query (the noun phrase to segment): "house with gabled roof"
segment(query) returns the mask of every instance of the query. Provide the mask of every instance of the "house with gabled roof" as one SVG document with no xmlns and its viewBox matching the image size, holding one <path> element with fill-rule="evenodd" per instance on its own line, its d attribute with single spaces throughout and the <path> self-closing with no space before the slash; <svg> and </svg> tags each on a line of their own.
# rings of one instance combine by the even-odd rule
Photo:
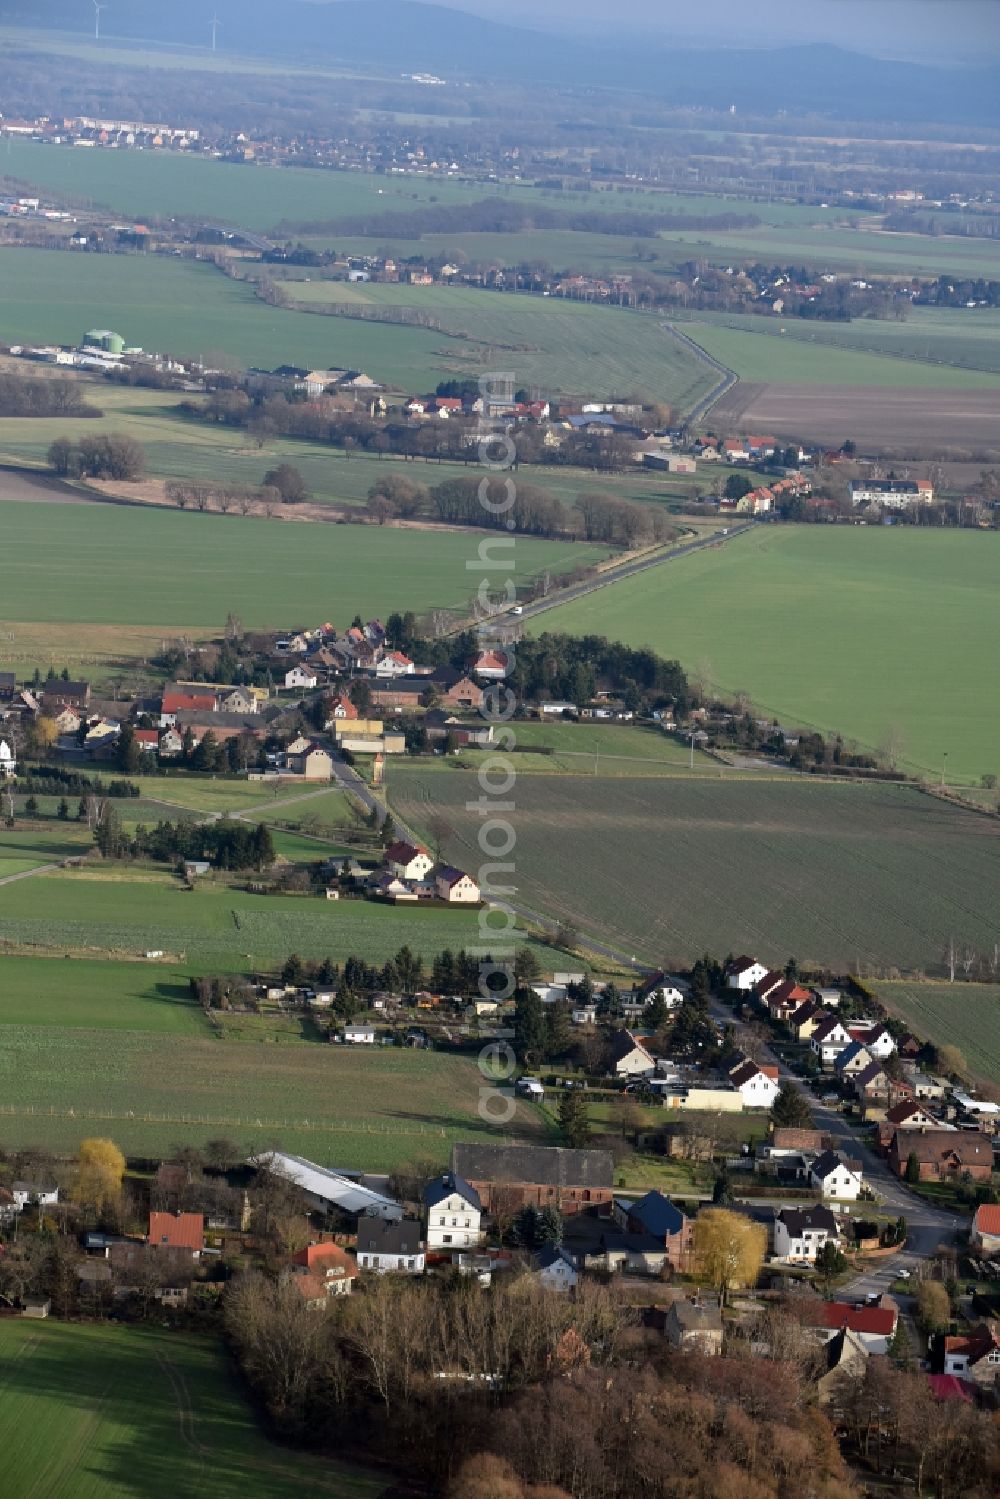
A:
<svg viewBox="0 0 1000 1499">
<path fill-rule="evenodd" d="M 511 668 L 511 660 L 506 652 L 495 650 L 481 651 L 473 663 L 472 670 L 475 676 L 481 679 L 489 681 L 504 681 Z"/>
<path fill-rule="evenodd" d="M 426 1218 L 426 1243 L 429 1251 L 460 1249 L 479 1244 L 481 1237 L 482 1204 L 479 1193 L 456 1172 L 447 1172 L 428 1183 L 423 1190 L 422 1201 Z"/>
<path fill-rule="evenodd" d="M 160 1248 L 186 1251 L 195 1259 L 199 1258 L 204 1246 L 204 1214 L 177 1211 L 173 1212 L 151 1212 L 149 1216 L 148 1244 Z"/>
<path fill-rule="evenodd" d="M 387 870 L 403 881 L 419 881 L 432 871 L 434 862 L 424 846 L 413 844 L 404 840 L 398 840 L 387 848 L 383 856 L 383 864 Z"/>
<path fill-rule="evenodd" d="M 875 1059 L 859 1040 L 854 1040 L 836 1057 L 834 1064 L 834 1070 L 841 1078 L 852 1078 L 870 1066 Z"/>
<path fill-rule="evenodd" d="M 906 1099 L 892 1105 L 886 1112 L 885 1119 L 878 1122 L 878 1144 L 881 1151 L 887 1151 L 895 1131 L 953 1129 L 952 1125 L 944 1125 L 920 1103 L 915 1099 Z"/>
<path fill-rule="evenodd" d="M 965 1334 L 944 1337 L 944 1373 L 969 1380 L 981 1390 L 995 1395 L 1000 1392 L 1000 1326 L 995 1322 L 981 1322 Z"/>
<path fill-rule="evenodd" d="M 880 1022 L 863 1025 L 848 1024 L 848 1030 L 853 1040 L 862 1044 L 867 1052 L 876 1060 L 884 1061 L 897 1050 L 896 1042 L 887 1026 Z"/>
<path fill-rule="evenodd" d="M 784 979 L 761 997 L 762 1006 L 769 1012 L 772 1019 L 780 1023 L 786 1023 L 799 1007 L 812 997 L 811 992 L 791 979 Z"/>
<path fill-rule="evenodd" d="M 829 1012 L 825 1010 L 819 1001 L 813 996 L 801 1004 L 787 1020 L 787 1028 L 800 1042 L 810 1039 L 820 1021 L 828 1016 Z"/>
<path fill-rule="evenodd" d="M 852 1387 L 864 1377 L 869 1355 L 862 1337 L 850 1327 L 842 1327 L 826 1345 L 826 1368 L 817 1381 L 818 1400 L 821 1406 L 838 1406 L 845 1402 Z"/>
<path fill-rule="evenodd" d="M 782 970 L 766 970 L 757 980 L 753 987 L 753 995 L 762 1005 L 770 993 L 780 984 L 786 982 L 786 976 Z"/>
<path fill-rule="evenodd" d="M 438 898 L 452 904 L 478 904 L 481 899 L 480 888 L 474 879 L 464 871 L 453 866 L 441 865 L 434 870 L 435 889 Z"/>
<path fill-rule="evenodd" d="M 655 1059 L 642 1043 L 628 1030 L 618 1030 L 613 1036 L 611 1042 L 608 1068 L 617 1077 L 639 1077 L 652 1076 L 656 1070 Z"/>
<path fill-rule="evenodd" d="M 1000 1204 L 979 1204 L 973 1219 L 970 1235 L 970 1245 L 974 1251 L 991 1256 L 1000 1255 Z"/>
<path fill-rule="evenodd" d="M 777 1066 L 759 1064 L 742 1056 L 729 1071 L 729 1080 L 739 1093 L 746 1108 L 770 1108 L 780 1091 L 779 1070 Z"/>
<path fill-rule="evenodd" d="M 847 1328 L 859 1338 L 869 1354 L 885 1354 L 896 1329 L 899 1313 L 898 1307 L 891 1297 L 881 1298 L 884 1304 L 859 1306 L 854 1304 L 828 1300 L 804 1303 L 803 1322 L 813 1329 L 823 1342 L 830 1342 L 841 1329 Z"/>
<path fill-rule="evenodd" d="M 766 966 L 754 958 L 744 954 L 731 962 L 726 968 L 726 988 L 748 993 L 768 974 Z"/>
<path fill-rule="evenodd" d="M 687 1269 L 690 1257 L 692 1236 L 692 1221 L 662 1193 L 654 1189 L 635 1202 L 615 1204 L 615 1219 L 630 1233 L 647 1235 L 665 1248 L 667 1260 L 675 1270 Z"/>
<path fill-rule="evenodd" d="M 975 1181 L 991 1181 L 993 1153 L 991 1140 L 983 1133 L 960 1130 L 896 1130 L 889 1147 L 888 1161 L 891 1169 L 900 1179 L 905 1177 L 910 1156 L 915 1156 L 920 1181 L 938 1181 L 959 1180 L 967 1174 Z"/>
<path fill-rule="evenodd" d="M 824 1199 L 843 1201 L 856 1201 L 862 1189 L 863 1175 L 860 1161 L 848 1159 L 838 1152 L 828 1150 L 821 1153 L 810 1165 L 810 1178 L 812 1183 L 821 1193 Z"/>
<path fill-rule="evenodd" d="M 537 1207 L 554 1206 L 566 1216 L 587 1207 L 609 1207 L 612 1201 L 614 1168 L 612 1155 L 607 1150 L 527 1145 L 507 1145 L 459 1142 L 452 1147 L 451 1169 L 477 1190 L 485 1212 L 493 1212 L 499 1204 L 514 1211 L 527 1204 Z"/>
<path fill-rule="evenodd" d="M 810 1039 L 810 1048 L 819 1059 L 822 1067 L 828 1070 L 832 1068 L 838 1056 L 850 1043 L 851 1039 L 845 1027 L 837 1017 L 831 1016 L 816 1027 Z"/>
<path fill-rule="evenodd" d="M 345 694 L 338 694 L 331 698 L 326 705 L 327 721 L 327 727 L 336 722 L 356 721 L 359 717 L 358 710 L 350 698 Z"/>
<path fill-rule="evenodd" d="M 828 1207 L 810 1206 L 805 1208 L 784 1208 L 777 1213 L 774 1226 L 774 1252 L 776 1258 L 792 1263 L 814 1263 L 820 1251 L 827 1242 L 838 1242 L 839 1231 L 836 1219 Z"/>
<path fill-rule="evenodd" d="M 292 1263 L 301 1274 L 301 1278 L 314 1277 L 321 1287 L 324 1300 L 329 1297 L 350 1294 L 357 1276 L 357 1262 L 341 1247 L 331 1240 L 309 1243 L 292 1256 Z"/>
<path fill-rule="evenodd" d="M 879 1061 L 872 1060 L 863 1068 L 854 1074 L 851 1080 L 855 1093 L 864 1106 L 866 1119 L 874 1120 L 879 1112 L 887 1110 L 893 1095 L 893 1083 Z"/>
</svg>

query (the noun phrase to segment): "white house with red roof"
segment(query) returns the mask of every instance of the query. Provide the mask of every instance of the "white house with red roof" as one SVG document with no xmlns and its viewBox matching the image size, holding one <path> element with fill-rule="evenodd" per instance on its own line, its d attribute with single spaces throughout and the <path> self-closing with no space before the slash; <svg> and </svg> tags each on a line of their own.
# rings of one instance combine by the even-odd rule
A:
<svg viewBox="0 0 1000 1499">
<path fill-rule="evenodd" d="M 488 651 L 481 652 L 475 662 L 472 669 L 475 675 L 483 680 L 500 681 L 504 680 L 510 671 L 511 665 L 510 659 L 507 654 L 501 651 Z"/>
<path fill-rule="evenodd" d="M 434 862 L 425 847 L 400 840 L 394 843 L 386 849 L 383 860 L 384 868 L 404 882 L 420 881 L 433 869 Z"/>
<path fill-rule="evenodd" d="M 345 695 L 338 695 L 329 700 L 327 712 L 327 727 L 332 721 L 340 722 L 357 720 L 359 716 L 358 711 L 351 699 Z"/>
<path fill-rule="evenodd" d="M 382 655 L 375 665 L 375 677 L 392 679 L 413 674 L 415 670 L 414 662 L 404 653 L 398 650 L 393 650 Z"/>
<path fill-rule="evenodd" d="M 803 1310 L 804 1323 L 813 1329 L 823 1343 L 830 1341 L 843 1329 L 848 1329 L 857 1335 L 870 1354 L 885 1354 L 896 1329 L 898 1318 L 898 1307 L 891 1297 L 882 1297 L 878 1305 L 862 1306 L 834 1301 L 805 1302 Z"/>
<path fill-rule="evenodd" d="M 973 1219 L 970 1237 L 970 1246 L 979 1253 L 992 1256 L 1000 1254 L 1000 1204 L 980 1204 Z"/>
<path fill-rule="evenodd" d="M 860 1042 L 872 1058 L 883 1061 L 896 1051 L 896 1042 L 887 1027 L 879 1022 L 863 1025 L 849 1025 L 848 1029 L 853 1041 Z"/>
<path fill-rule="evenodd" d="M 770 1108 L 780 1092 L 779 1067 L 759 1065 L 748 1058 L 743 1057 L 729 1070 L 729 1079 L 740 1095 L 746 1108 Z"/>
<path fill-rule="evenodd" d="M 215 694 L 193 694 L 167 691 L 162 696 L 159 727 L 164 728 L 173 727 L 177 721 L 177 713 L 184 711 L 214 713 L 217 709 L 217 699 Z"/>
</svg>

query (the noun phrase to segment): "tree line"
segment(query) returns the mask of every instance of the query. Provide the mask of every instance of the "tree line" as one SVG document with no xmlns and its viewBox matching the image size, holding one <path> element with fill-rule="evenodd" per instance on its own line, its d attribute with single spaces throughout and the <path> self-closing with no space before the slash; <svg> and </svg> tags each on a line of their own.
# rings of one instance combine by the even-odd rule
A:
<svg viewBox="0 0 1000 1499">
<path fill-rule="evenodd" d="M 143 477 L 146 467 L 146 457 L 142 446 L 133 439 L 125 435 L 105 434 L 94 437 L 82 438 L 76 442 L 64 437 L 55 440 L 48 449 L 48 464 L 60 477 L 126 481 L 133 481 Z"/>
<path fill-rule="evenodd" d="M 144 858 L 167 864 L 177 864 L 185 860 L 207 860 L 220 869 L 229 871 L 260 870 L 269 867 L 276 857 L 270 830 L 262 823 L 251 825 L 226 819 L 208 824 L 163 821 L 150 829 L 140 824 L 130 835 L 124 828 L 117 810 L 107 802 L 101 805 L 99 819 L 94 829 L 94 842 L 104 857 L 121 859 Z"/>
<path fill-rule="evenodd" d="M 69 417 L 76 419 L 101 417 L 102 413 L 98 408 L 85 402 L 78 385 L 68 379 L 0 373 L 0 417 L 40 418 Z"/>
</svg>

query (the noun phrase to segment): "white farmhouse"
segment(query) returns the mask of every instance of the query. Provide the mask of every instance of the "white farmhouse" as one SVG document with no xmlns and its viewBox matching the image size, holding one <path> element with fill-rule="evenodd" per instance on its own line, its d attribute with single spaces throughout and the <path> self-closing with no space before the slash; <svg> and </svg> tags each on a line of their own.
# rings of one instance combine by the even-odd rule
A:
<svg viewBox="0 0 1000 1499">
<path fill-rule="evenodd" d="M 461 1177 L 449 1171 L 426 1185 L 422 1195 L 426 1218 L 426 1244 L 428 1250 L 445 1249 L 466 1249 L 479 1243 L 481 1235 L 481 1203 L 478 1193 Z"/>
<path fill-rule="evenodd" d="M 383 862 L 385 867 L 393 874 L 401 880 L 409 882 L 422 880 L 433 868 L 433 861 L 425 847 L 398 840 L 385 851 Z"/>
<path fill-rule="evenodd" d="M 425 1267 L 425 1247 L 420 1235 L 420 1224 L 417 1220 L 405 1218 L 393 1221 L 374 1217 L 362 1217 L 358 1222 L 357 1245 L 357 1262 L 359 1268 L 379 1273 L 398 1272 L 409 1274 L 423 1274 Z"/>
</svg>

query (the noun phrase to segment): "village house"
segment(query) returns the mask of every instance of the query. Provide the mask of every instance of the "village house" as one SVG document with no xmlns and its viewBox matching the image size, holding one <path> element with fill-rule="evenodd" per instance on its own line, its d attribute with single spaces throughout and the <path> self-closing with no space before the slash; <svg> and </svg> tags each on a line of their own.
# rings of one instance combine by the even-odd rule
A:
<svg viewBox="0 0 1000 1499">
<path fill-rule="evenodd" d="M 874 1062 L 874 1057 L 860 1041 L 852 1040 L 850 1044 L 838 1055 L 834 1062 L 834 1072 L 842 1078 L 849 1079 L 862 1072 Z"/>
<path fill-rule="evenodd" d="M 656 1060 L 641 1042 L 628 1030 L 621 1030 L 616 1032 L 612 1039 L 609 1060 L 609 1070 L 617 1077 L 651 1077 L 656 1071 Z"/>
<path fill-rule="evenodd" d="M 177 1212 L 151 1212 L 149 1216 L 148 1243 L 151 1247 L 185 1251 L 194 1259 L 200 1258 L 204 1245 L 204 1215 L 199 1213 Z"/>
<path fill-rule="evenodd" d="M 394 650 L 386 653 L 380 657 L 375 666 L 375 677 L 392 679 L 404 676 L 410 676 L 414 674 L 415 668 L 414 662 L 400 650 Z"/>
<path fill-rule="evenodd" d="M 425 1269 L 425 1247 L 420 1235 L 421 1224 L 416 1220 L 407 1218 L 392 1220 L 375 1217 L 363 1217 L 358 1221 L 357 1242 L 357 1258 L 358 1268 L 382 1273 L 393 1272 L 422 1275 Z"/>
<path fill-rule="evenodd" d="M 849 1327 L 842 1327 L 826 1345 L 826 1368 L 817 1381 L 817 1395 L 820 1406 L 841 1406 L 846 1400 L 850 1391 L 864 1376 L 867 1366 L 869 1354 L 862 1337 Z"/>
<path fill-rule="evenodd" d="M 214 714 L 218 707 L 216 695 L 207 693 L 202 694 L 165 691 L 161 701 L 159 723 L 160 729 L 176 726 L 178 713 L 186 711 L 202 714 Z"/>
<path fill-rule="evenodd" d="M 751 992 L 768 973 L 767 967 L 755 959 L 744 955 L 734 960 L 728 967 L 726 973 L 726 984 L 728 988 L 746 993 Z"/>
<path fill-rule="evenodd" d="M 745 1058 L 735 1064 L 729 1071 L 729 1080 L 740 1095 L 745 1108 L 770 1108 L 780 1091 L 779 1070 L 776 1066 L 763 1066 Z"/>
<path fill-rule="evenodd" d="M 478 1192 L 484 1212 L 491 1213 L 499 1207 L 515 1212 L 525 1206 L 544 1207 L 553 1206 L 566 1215 L 574 1214 L 586 1206 L 610 1208 L 613 1196 L 613 1158 L 606 1150 L 520 1145 L 495 1145 L 459 1142 L 452 1147 L 451 1169 Z"/>
<path fill-rule="evenodd" d="M 426 1244 L 429 1251 L 464 1248 L 480 1243 L 482 1208 L 478 1192 L 454 1172 L 448 1172 L 430 1182 L 423 1190 L 422 1199 L 426 1217 Z"/>
<path fill-rule="evenodd" d="M 16 775 L 16 755 L 13 747 L 4 739 L 0 739 L 0 780 L 11 779 Z"/>
<path fill-rule="evenodd" d="M 376 1032 L 374 1026 L 356 1025 L 349 1025 L 344 1027 L 341 1034 L 344 1043 L 354 1045 L 374 1045 L 376 1040 Z"/>
<path fill-rule="evenodd" d="M 557 1292 L 566 1293 L 576 1288 L 579 1277 L 578 1272 L 562 1246 L 550 1245 L 543 1248 L 531 1257 L 531 1270 L 534 1276 L 546 1289 Z"/>
<path fill-rule="evenodd" d="M 808 1302 L 804 1308 L 804 1322 L 814 1331 L 821 1342 L 828 1343 L 842 1330 L 847 1328 L 859 1338 L 869 1354 L 886 1354 L 898 1322 L 898 1307 L 891 1297 L 882 1297 L 878 1305 L 860 1306 L 834 1301 Z"/>
<path fill-rule="evenodd" d="M 286 672 L 284 680 L 285 689 L 314 689 L 318 684 L 318 678 L 315 673 L 302 665 L 297 664 Z"/>
<path fill-rule="evenodd" d="M 350 1294 L 357 1276 L 356 1262 L 342 1248 L 332 1241 L 312 1242 L 292 1256 L 292 1263 L 299 1273 L 297 1279 L 313 1279 L 320 1287 L 324 1304 L 328 1297 Z"/>
<path fill-rule="evenodd" d="M 881 1151 L 888 1152 L 894 1132 L 914 1130 L 918 1131 L 947 1129 L 952 1130 L 952 1126 L 943 1124 L 921 1104 L 914 1099 L 906 1099 L 888 1109 L 883 1120 L 878 1123 L 878 1144 Z"/>
<path fill-rule="evenodd" d="M 827 1242 L 836 1242 L 840 1236 L 836 1220 L 830 1209 L 822 1206 L 811 1206 L 804 1208 L 784 1208 L 777 1213 L 774 1226 L 774 1252 L 777 1259 L 792 1263 L 814 1263 L 820 1251 Z"/>
<path fill-rule="evenodd" d="M 614 1201 L 614 1216 L 619 1225 L 630 1233 L 646 1235 L 663 1247 L 667 1260 L 674 1270 L 683 1271 L 689 1267 L 692 1237 L 692 1221 L 659 1191 L 654 1189 L 636 1202 Z"/>
<path fill-rule="evenodd" d="M 59 1199 L 59 1191 L 56 1185 L 43 1182 L 32 1182 L 24 1180 L 14 1180 L 11 1189 L 15 1211 L 20 1212 L 29 1207 L 41 1207 L 55 1205 Z"/>
<path fill-rule="evenodd" d="M 972 1328 L 968 1334 L 945 1337 L 944 1342 L 944 1373 L 969 1380 L 981 1390 L 993 1394 L 1000 1392 L 1000 1330 L 995 1322 L 983 1322 Z"/>
<path fill-rule="evenodd" d="M 434 871 L 436 893 L 438 898 L 452 904 L 478 904 L 481 899 L 480 887 L 466 872 L 451 866 L 441 866 Z"/>
<path fill-rule="evenodd" d="M 721 1354 L 724 1334 L 722 1315 L 718 1303 L 689 1300 L 685 1298 L 679 1298 L 671 1304 L 664 1320 L 663 1333 L 671 1347 L 678 1351 L 696 1352 L 702 1355 L 715 1356 Z"/>
<path fill-rule="evenodd" d="M 889 1147 L 888 1162 L 894 1173 L 901 1178 L 906 1176 L 910 1156 L 915 1158 L 920 1181 L 956 1180 L 968 1176 L 975 1181 L 991 1181 L 993 1157 L 991 1141 L 984 1134 L 961 1131 L 937 1130 L 931 1131 L 899 1130 L 894 1133 Z"/>
<path fill-rule="evenodd" d="M 383 858 L 383 866 L 401 881 L 408 882 L 419 881 L 429 874 L 433 867 L 433 862 L 425 846 L 412 844 L 405 841 L 397 841 L 386 849 Z"/>
<path fill-rule="evenodd" d="M 848 1160 L 835 1151 L 825 1151 L 814 1160 L 810 1168 L 810 1178 L 813 1186 L 819 1190 L 824 1199 L 854 1201 L 859 1197 L 863 1182 L 863 1177 L 860 1162 Z"/>
<path fill-rule="evenodd" d="M 970 1236 L 970 1246 L 976 1253 L 991 1257 L 1000 1254 L 1000 1205 L 990 1204 L 980 1204 L 974 1216 Z"/>
<path fill-rule="evenodd" d="M 345 695 L 337 695 L 330 699 L 327 705 L 327 727 L 334 723 L 358 720 L 359 716 L 358 711 L 351 699 Z"/>
<path fill-rule="evenodd" d="M 831 1016 L 815 1029 L 810 1039 L 810 1047 L 819 1060 L 824 1070 L 831 1070 L 837 1058 L 849 1045 L 851 1039 L 844 1025 L 835 1017 Z"/>
<path fill-rule="evenodd" d="M 868 1025 L 859 1025 L 849 1024 L 848 1029 L 853 1041 L 860 1043 L 872 1058 L 883 1062 L 896 1051 L 896 1043 L 891 1033 L 885 1025 L 879 1022 Z"/>
<path fill-rule="evenodd" d="M 293 755 L 289 753 L 289 768 L 307 780 L 318 781 L 329 781 L 333 775 L 333 760 L 328 751 L 312 741 L 306 749 Z"/>
</svg>

